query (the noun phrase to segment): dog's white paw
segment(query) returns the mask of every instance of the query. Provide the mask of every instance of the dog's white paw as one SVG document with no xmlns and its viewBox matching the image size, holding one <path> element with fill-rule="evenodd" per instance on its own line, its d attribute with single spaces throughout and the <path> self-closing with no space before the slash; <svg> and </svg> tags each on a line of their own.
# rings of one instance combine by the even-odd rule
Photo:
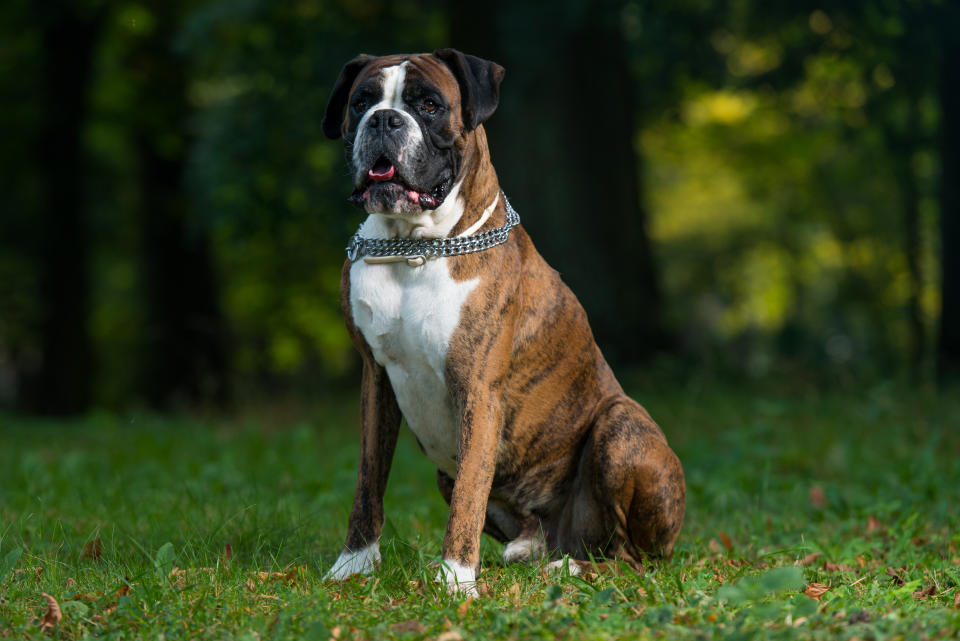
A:
<svg viewBox="0 0 960 641">
<path fill-rule="evenodd" d="M 550 562 L 544 566 L 545 570 L 549 572 L 561 571 L 568 566 L 569 576 L 577 576 L 583 573 L 583 569 L 579 561 L 577 561 L 568 557 L 562 559 Z"/>
<path fill-rule="evenodd" d="M 541 537 L 531 537 L 529 538 L 518 538 L 509 542 L 504 550 L 502 557 L 505 563 L 516 563 L 533 561 L 547 555 L 545 543 Z"/>
<path fill-rule="evenodd" d="M 325 580 L 343 580 L 354 574 L 370 574 L 374 571 L 381 560 L 381 556 L 378 541 L 358 551 L 344 550 L 324 577 Z"/>
<path fill-rule="evenodd" d="M 467 596 L 479 596 L 479 592 L 477 588 L 476 575 L 473 569 L 452 560 L 442 560 L 439 567 L 436 581 L 444 584 L 450 593 L 460 593 Z"/>
</svg>

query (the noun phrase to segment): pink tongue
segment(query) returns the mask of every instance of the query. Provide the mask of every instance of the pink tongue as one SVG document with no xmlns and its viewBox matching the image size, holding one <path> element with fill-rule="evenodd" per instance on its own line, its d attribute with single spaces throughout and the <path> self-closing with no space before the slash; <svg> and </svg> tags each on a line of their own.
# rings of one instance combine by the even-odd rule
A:
<svg viewBox="0 0 960 641">
<path fill-rule="evenodd" d="M 420 197 L 419 193 L 413 190 L 409 190 L 408 193 L 409 198 L 415 203 L 419 202 Z"/>
<path fill-rule="evenodd" d="M 368 172 L 369 177 L 376 182 L 387 181 L 393 177 L 395 173 L 395 169 L 393 165 L 391 165 L 386 169 L 370 169 Z"/>
</svg>

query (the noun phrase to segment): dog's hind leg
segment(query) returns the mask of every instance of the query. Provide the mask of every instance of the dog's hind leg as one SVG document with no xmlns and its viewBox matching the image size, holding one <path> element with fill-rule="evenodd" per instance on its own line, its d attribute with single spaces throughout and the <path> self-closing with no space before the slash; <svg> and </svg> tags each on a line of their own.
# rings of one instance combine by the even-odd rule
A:
<svg viewBox="0 0 960 641">
<path fill-rule="evenodd" d="M 559 521 L 557 540 L 560 551 L 580 560 L 591 555 L 621 558 L 636 565 L 641 557 L 667 557 L 671 554 L 682 524 L 685 510 L 685 483 L 681 465 L 659 428 L 640 405 L 625 396 L 610 400 L 600 411 L 584 449 L 574 485 L 576 492 L 565 505 Z"/>
</svg>

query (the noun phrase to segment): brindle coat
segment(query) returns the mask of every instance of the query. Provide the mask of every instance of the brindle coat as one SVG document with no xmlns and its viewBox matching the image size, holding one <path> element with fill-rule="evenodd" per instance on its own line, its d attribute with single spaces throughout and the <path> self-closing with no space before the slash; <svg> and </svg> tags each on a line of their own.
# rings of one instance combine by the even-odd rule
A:
<svg viewBox="0 0 960 641">
<path fill-rule="evenodd" d="M 593 556 L 619 557 L 634 562 L 643 555 L 670 555 L 680 529 L 685 511 L 685 484 L 681 466 L 661 431 L 642 406 L 626 396 L 594 341 L 584 310 L 570 290 L 539 255 L 523 227 L 515 227 L 505 244 L 477 253 L 445 258 L 456 281 L 481 279 L 463 307 L 447 356 L 445 378 L 459 423 L 456 479 L 438 470 L 437 483 L 451 510 L 443 545 L 443 558 L 478 570 L 481 530 L 503 542 L 543 533 L 548 552 L 583 559 Z M 495 66 L 493 95 L 472 85 L 448 49 L 446 53 L 368 58 L 341 77 L 341 95 L 331 100 L 333 122 L 348 139 L 356 121 L 336 119 L 346 101 L 345 92 L 382 68 L 408 60 L 414 75 L 439 87 L 452 104 L 443 133 L 453 139 L 465 212 L 449 236 L 456 236 L 472 225 L 500 192 L 482 124 L 471 122 L 491 99 L 495 108 L 502 69 Z M 361 455 L 354 504 L 349 520 L 346 549 L 358 550 L 379 538 L 383 521 L 383 498 L 402 416 L 388 377 L 355 324 L 350 306 L 350 261 L 342 273 L 341 300 L 346 326 L 363 359 L 361 419 L 362 423 Z M 483 230 L 505 225 L 506 212 L 503 195 Z M 458 104 L 462 95 L 469 95 L 470 104 Z"/>
</svg>

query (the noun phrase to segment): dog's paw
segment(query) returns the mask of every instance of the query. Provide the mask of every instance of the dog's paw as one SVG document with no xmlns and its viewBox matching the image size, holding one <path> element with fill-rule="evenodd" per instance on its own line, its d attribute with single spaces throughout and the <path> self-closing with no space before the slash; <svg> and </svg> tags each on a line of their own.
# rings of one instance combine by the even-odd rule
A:
<svg viewBox="0 0 960 641">
<path fill-rule="evenodd" d="M 344 550 L 324 577 L 325 580 L 343 580 L 354 574 L 371 574 L 381 562 L 379 543 L 374 543 L 358 551 Z"/>
<path fill-rule="evenodd" d="M 462 594 L 466 596 L 479 596 L 476 579 L 476 575 L 473 569 L 452 560 L 444 560 L 440 562 L 436 581 L 446 586 L 447 590 L 452 594 Z"/>
<path fill-rule="evenodd" d="M 545 565 L 544 568 L 547 572 L 562 572 L 566 567 L 570 576 L 578 576 L 584 573 L 584 563 L 566 556 L 562 559 L 553 561 Z"/>
<path fill-rule="evenodd" d="M 505 563 L 520 563 L 533 561 L 546 556 L 546 545 L 542 538 L 538 537 L 531 537 L 527 538 L 518 538 L 509 542 L 504 550 L 502 558 Z"/>
</svg>

